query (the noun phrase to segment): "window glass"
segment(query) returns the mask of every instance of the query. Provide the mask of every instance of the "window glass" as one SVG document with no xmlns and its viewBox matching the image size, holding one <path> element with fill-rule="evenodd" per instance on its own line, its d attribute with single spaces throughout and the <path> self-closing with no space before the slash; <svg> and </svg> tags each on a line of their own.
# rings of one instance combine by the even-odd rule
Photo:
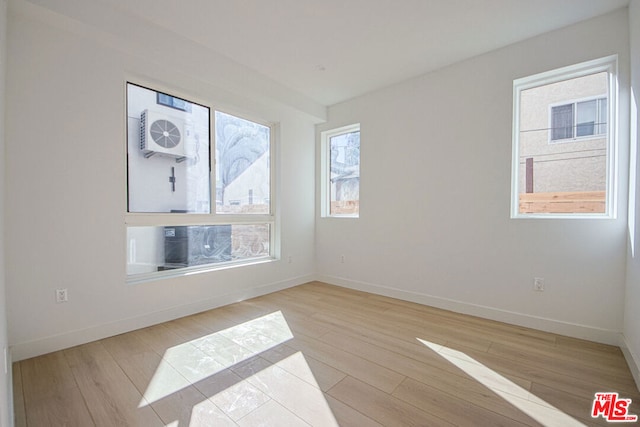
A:
<svg viewBox="0 0 640 427">
<path fill-rule="evenodd" d="M 329 137 L 330 169 L 330 215 L 357 215 L 359 211 L 360 158 L 360 130 L 334 135 Z"/>
<path fill-rule="evenodd" d="M 616 116 L 609 111 L 611 104 L 610 99 L 616 94 L 611 82 L 616 63 L 615 56 L 521 79 L 514 81 L 514 90 L 517 107 L 514 116 L 514 139 L 512 216 L 528 215 L 552 217 L 556 215 L 579 214 L 611 214 L 613 158 L 611 158 L 613 141 L 608 131 L 609 118 Z"/>
<path fill-rule="evenodd" d="M 194 213 L 210 213 L 210 204 L 209 119 L 210 109 L 169 95 L 128 83 L 127 87 L 128 153 L 128 212 L 156 213 L 169 212 Z"/>
<path fill-rule="evenodd" d="M 557 140 L 571 138 L 573 137 L 573 118 L 574 120 L 573 104 L 567 104 L 569 105 L 556 106 L 552 108 L 552 139 Z"/>
<path fill-rule="evenodd" d="M 220 112 L 216 110 L 215 115 L 216 138 L 215 142 L 216 156 L 216 213 L 251 214 L 269 214 L 270 208 L 270 128 L 261 124 Z"/>
<path fill-rule="evenodd" d="M 229 224 L 178 226 L 140 226 L 127 228 L 128 254 L 127 271 L 129 275 L 148 273 L 214 264 L 226 263 L 268 257 L 270 253 L 270 224 L 264 224 Z"/>
<path fill-rule="evenodd" d="M 600 135 L 605 135 L 607 132 L 608 113 L 607 98 L 600 98 L 597 102 L 597 112 L 596 121 L 595 134 Z"/>
<path fill-rule="evenodd" d="M 275 256 L 273 244 L 275 220 L 271 207 L 271 143 L 272 127 L 217 111 L 211 121 L 210 108 L 170 94 L 127 83 L 127 174 L 128 212 L 125 218 L 127 234 L 127 281 L 131 283 L 209 270 L 218 265 L 236 264 Z M 215 149 L 211 150 L 211 135 L 215 136 Z"/>
<path fill-rule="evenodd" d="M 596 134 L 596 125 L 598 116 L 597 113 L 597 100 L 590 100 L 577 103 L 577 120 L 576 137 L 587 136 Z"/>
</svg>

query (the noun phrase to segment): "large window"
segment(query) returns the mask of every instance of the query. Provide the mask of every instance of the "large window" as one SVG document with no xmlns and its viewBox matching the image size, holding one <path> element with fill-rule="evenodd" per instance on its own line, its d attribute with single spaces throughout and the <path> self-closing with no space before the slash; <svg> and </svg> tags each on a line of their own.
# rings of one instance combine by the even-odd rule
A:
<svg viewBox="0 0 640 427">
<path fill-rule="evenodd" d="M 613 193 L 615 176 L 615 129 L 617 85 L 616 74 L 617 58 L 613 56 L 576 65 L 520 79 L 514 81 L 514 99 L 512 189 L 512 218 L 527 217 L 612 217 L 615 213 L 614 197 Z"/>
<path fill-rule="evenodd" d="M 360 125 L 352 125 L 322 133 L 322 215 L 337 217 L 359 217 L 360 169 Z"/>
<path fill-rule="evenodd" d="M 211 112 L 211 107 L 127 82 L 127 130 L 128 212 L 126 216 L 128 249 L 127 272 L 130 282 L 173 275 L 273 257 L 274 216 L 272 210 L 272 126 L 218 111 Z"/>
</svg>

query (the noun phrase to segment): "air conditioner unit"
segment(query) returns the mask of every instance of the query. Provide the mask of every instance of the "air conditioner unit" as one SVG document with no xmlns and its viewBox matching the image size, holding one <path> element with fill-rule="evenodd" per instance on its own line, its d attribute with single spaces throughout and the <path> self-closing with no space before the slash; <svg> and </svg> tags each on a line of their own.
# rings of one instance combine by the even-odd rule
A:
<svg viewBox="0 0 640 427">
<path fill-rule="evenodd" d="M 151 110 L 144 110 L 141 115 L 140 124 L 140 147 L 146 158 L 156 154 L 179 158 L 183 158 L 187 156 L 186 145 L 185 123 L 183 119 Z"/>
</svg>

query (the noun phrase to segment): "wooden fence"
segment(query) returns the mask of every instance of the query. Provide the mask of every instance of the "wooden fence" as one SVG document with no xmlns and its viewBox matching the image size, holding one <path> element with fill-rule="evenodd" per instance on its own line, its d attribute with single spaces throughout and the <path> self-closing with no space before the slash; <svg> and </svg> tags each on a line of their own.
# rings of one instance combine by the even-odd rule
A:
<svg viewBox="0 0 640 427">
<path fill-rule="evenodd" d="M 519 213 L 604 213 L 606 208 L 606 191 L 590 191 L 588 192 L 560 192 L 538 193 L 519 193 Z"/>
<path fill-rule="evenodd" d="M 331 215 L 351 215 L 359 213 L 359 200 L 345 200 L 343 201 L 331 201 Z"/>
</svg>

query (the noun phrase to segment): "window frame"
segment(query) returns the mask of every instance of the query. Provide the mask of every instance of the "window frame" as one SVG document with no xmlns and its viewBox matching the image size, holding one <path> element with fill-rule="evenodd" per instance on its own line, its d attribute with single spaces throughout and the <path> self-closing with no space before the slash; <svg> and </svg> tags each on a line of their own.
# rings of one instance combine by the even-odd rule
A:
<svg viewBox="0 0 640 427">
<path fill-rule="evenodd" d="M 360 210 L 358 207 L 358 213 L 354 214 L 331 214 L 331 183 L 330 185 L 331 174 L 330 170 L 331 164 L 331 149 L 330 140 L 334 137 L 354 132 L 361 132 L 361 127 L 360 122 L 324 131 L 320 132 L 321 152 L 321 201 L 320 206 L 322 218 L 348 218 L 352 219 L 360 217 Z M 360 181 L 359 186 L 360 189 Z"/>
<path fill-rule="evenodd" d="M 169 270 L 132 274 L 125 273 L 127 284 L 134 284 L 184 276 L 242 266 L 258 264 L 279 259 L 278 231 L 276 213 L 278 196 L 276 182 L 278 133 L 279 127 L 278 123 L 257 119 L 250 115 L 220 108 L 213 103 L 202 100 L 191 94 L 186 94 L 176 88 L 168 88 L 157 83 L 149 84 L 141 83 L 139 78 L 129 78 L 124 80 L 124 115 L 126 120 L 124 126 L 125 169 L 126 173 L 124 194 L 126 198 L 124 220 L 125 236 L 129 227 L 201 226 L 216 225 L 236 225 L 269 224 L 269 255 L 246 259 L 190 266 Z M 210 213 L 129 212 L 129 169 L 128 90 L 130 84 L 159 93 L 165 94 L 209 109 L 209 169 Z M 217 213 L 216 198 L 216 170 L 217 166 L 216 151 L 215 115 L 216 111 L 265 126 L 269 129 L 269 212 L 264 214 L 252 213 Z M 126 239 L 127 246 L 125 264 L 129 263 L 130 242 Z"/>
<path fill-rule="evenodd" d="M 618 183 L 618 134 L 618 54 L 555 69 L 514 80 L 513 85 L 512 149 L 511 194 L 510 219 L 614 219 L 617 215 L 617 207 L 616 198 Z M 519 179 L 520 93 L 525 90 L 558 82 L 596 74 L 601 72 L 607 72 L 608 82 L 608 92 L 605 96 L 608 105 L 607 126 L 607 132 L 596 136 L 600 137 L 605 136 L 607 140 L 606 147 L 606 184 L 605 213 L 519 213 Z M 553 140 L 552 144 L 592 138 L 597 137 L 591 135 L 569 139 Z M 549 113 L 549 129 L 551 129 L 551 118 Z M 571 102 L 563 102 L 556 105 L 565 105 Z"/>
</svg>

